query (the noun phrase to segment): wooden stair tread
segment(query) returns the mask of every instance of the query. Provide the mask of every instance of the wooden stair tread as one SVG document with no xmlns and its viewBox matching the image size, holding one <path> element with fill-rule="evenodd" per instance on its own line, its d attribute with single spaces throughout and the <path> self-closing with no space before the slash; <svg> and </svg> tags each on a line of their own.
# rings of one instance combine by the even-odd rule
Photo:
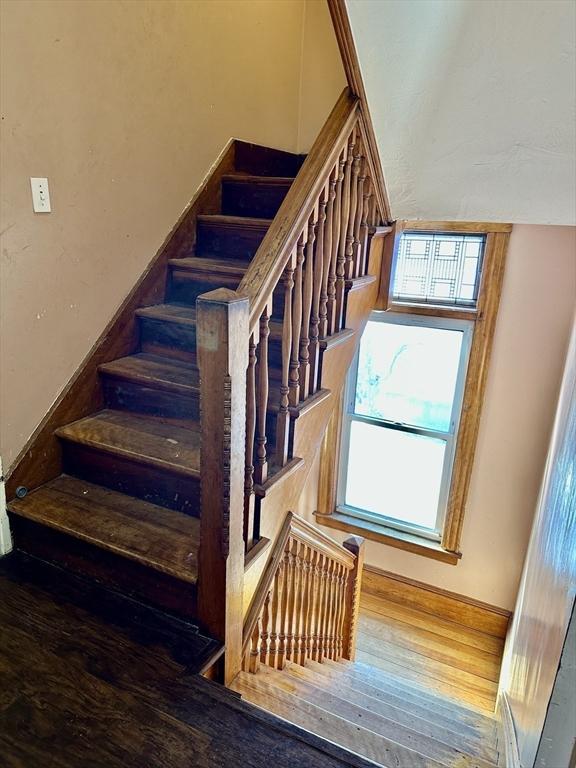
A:
<svg viewBox="0 0 576 768">
<path fill-rule="evenodd" d="M 439 768 L 445 764 L 423 756 L 416 751 L 403 746 L 366 728 L 351 722 L 321 706 L 305 701 L 298 696 L 282 689 L 262 675 L 240 672 L 231 687 L 242 695 L 246 700 L 338 745 L 383 766 L 400 766 L 404 768 Z M 462 763 L 462 768 L 466 768 L 473 764 Z"/>
<path fill-rule="evenodd" d="M 295 678 L 307 681 L 314 685 L 318 690 L 327 691 L 358 705 L 364 709 L 382 716 L 389 720 L 445 743 L 453 746 L 463 752 L 490 760 L 496 753 L 495 744 L 474 729 L 452 720 L 430 707 L 420 708 L 394 696 L 378 698 L 369 694 L 375 691 L 369 686 L 365 686 L 363 690 L 359 690 L 337 678 L 332 679 L 309 668 L 288 662 L 286 673 Z"/>
<path fill-rule="evenodd" d="M 233 182 L 250 184 L 277 185 L 290 186 L 294 181 L 295 177 L 275 176 L 263 176 L 237 172 L 239 173 L 232 173 L 222 175 L 222 182 Z"/>
<path fill-rule="evenodd" d="M 414 728 L 390 719 L 378 713 L 366 709 L 359 704 L 347 698 L 346 693 L 339 694 L 316 686 L 313 681 L 298 678 L 262 665 L 258 674 L 268 678 L 273 685 L 288 693 L 290 693 L 311 704 L 321 707 L 353 724 L 366 728 L 383 737 L 415 751 L 424 756 L 447 765 L 456 764 L 463 767 L 488 768 L 497 760 L 497 753 L 492 749 L 486 757 L 467 753 L 445 741 L 441 741 L 436 735 L 425 734 Z"/>
<path fill-rule="evenodd" d="M 197 519 L 67 475 L 62 475 L 21 498 L 12 500 L 8 505 L 9 511 L 154 569 L 190 583 L 197 583 L 197 555 L 199 539 L 199 523 Z"/>
<path fill-rule="evenodd" d="M 461 726 L 469 727 L 484 736 L 495 737 L 495 725 L 493 719 L 475 709 L 464 707 L 443 696 L 434 694 L 429 690 L 409 684 L 404 680 L 392 675 L 382 677 L 379 670 L 358 662 L 348 663 L 341 661 L 337 663 L 326 660 L 321 664 L 312 661 L 308 663 L 311 669 L 360 691 L 367 691 L 370 696 L 384 700 L 393 700 L 400 706 L 404 705 L 423 714 L 429 710 Z"/>
<path fill-rule="evenodd" d="M 241 279 L 250 265 L 250 261 L 239 259 L 225 259 L 213 256 L 196 256 L 194 257 L 187 257 L 170 259 L 168 263 L 172 269 L 185 272 L 196 273 L 209 276 L 222 274 L 228 276 L 237 277 Z"/>
<path fill-rule="evenodd" d="M 125 411 L 104 410 L 58 429 L 55 434 L 62 439 L 78 443 L 157 467 L 197 478 L 200 470 L 200 435 L 196 430 L 185 427 L 179 427 L 172 422 L 168 423 L 158 419 L 141 417 Z"/>
<path fill-rule="evenodd" d="M 192 394 L 198 392 L 199 384 L 199 372 L 196 366 L 179 361 L 145 353 L 137 353 L 103 364 L 99 366 L 99 371 L 106 375 L 124 379 L 172 391 Z"/>
<path fill-rule="evenodd" d="M 197 220 L 199 224 L 215 225 L 245 229 L 267 230 L 272 223 L 273 219 L 217 214 L 203 214 L 198 216 Z"/>
<path fill-rule="evenodd" d="M 196 308 L 190 305 L 171 303 L 165 303 L 137 309 L 135 314 L 140 317 L 150 320 L 196 326 Z"/>
</svg>

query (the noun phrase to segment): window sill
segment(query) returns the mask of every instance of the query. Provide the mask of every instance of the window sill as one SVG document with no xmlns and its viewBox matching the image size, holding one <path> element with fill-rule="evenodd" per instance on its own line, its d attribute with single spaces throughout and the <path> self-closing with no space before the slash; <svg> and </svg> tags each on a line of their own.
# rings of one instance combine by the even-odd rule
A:
<svg viewBox="0 0 576 768">
<path fill-rule="evenodd" d="M 316 521 L 322 525 L 362 536 L 371 540 L 456 566 L 461 557 L 460 553 L 451 552 L 444 549 L 437 542 L 425 540 L 418 536 L 400 531 L 378 524 L 366 521 L 341 512 L 335 512 L 331 514 L 325 514 L 314 512 Z"/>
</svg>

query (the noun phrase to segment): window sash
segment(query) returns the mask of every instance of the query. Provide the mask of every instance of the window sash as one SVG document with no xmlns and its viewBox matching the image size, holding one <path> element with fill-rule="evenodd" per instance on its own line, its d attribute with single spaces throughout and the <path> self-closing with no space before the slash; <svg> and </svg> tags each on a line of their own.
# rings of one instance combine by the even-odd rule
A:
<svg viewBox="0 0 576 768">
<path fill-rule="evenodd" d="M 447 232 L 425 232 L 406 229 L 399 236 L 392 261 L 390 280 L 390 301 L 407 306 L 435 307 L 446 309 L 476 311 L 485 258 L 486 234 Z M 423 292 L 413 294 L 397 290 L 398 271 L 402 264 L 402 279 L 410 279 L 405 273 L 411 258 L 415 260 L 419 257 L 406 257 L 403 251 L 403 241 L 408 238 L 431 242 L 431 248 L 435 249 L 436 237 L 448 241 L 460 241 L 462 245 L 467 241 L 477 243 L 480 249 L 475 271 L 472 297 L 467 299 L 456 295 L 449 297 L 436 296 L 431 292 L 433 283 L 442 279 L 435 273 L 443 259 L 433 253 L 429 256 L 422 256 L 421 260 L 427 262 L 425 270 L 420 276 L 425 286 Z M 454 259 L 457 263 L 457 269 L 452 278 L 455 282 L 455 287 L 461 287 L 466 258 L 465 254 Z"/>
<path fill-rule="evenodd" d="M 359 345 L 347 379 L 343 411 L 342 434 L 337 495 L 337 507 L 353 516 L 373 522 L 385 523 L 388 527 L 438 541 L 440 541 L 448 502 L 457 437 L 463 400 L 466 376 L 474 326 L 473 321 L 450 318 L 403 314 L 376 311 L 371 313 L 369 320 L 404 325 L 412 325 L 458 331 L 462 332 L 462 340 L 459 365 L 452 407 L 449 432 L 445 432 L 358 414 L 354 413 L 360 349 Z M 356 508 L 346 503 L 346 495 L 351 426 L 353 420 L 384 428 L 441 440 L 445 442 L 445 449 L 435 527 L 429 529 L 388 516 Z"/>
</svg>

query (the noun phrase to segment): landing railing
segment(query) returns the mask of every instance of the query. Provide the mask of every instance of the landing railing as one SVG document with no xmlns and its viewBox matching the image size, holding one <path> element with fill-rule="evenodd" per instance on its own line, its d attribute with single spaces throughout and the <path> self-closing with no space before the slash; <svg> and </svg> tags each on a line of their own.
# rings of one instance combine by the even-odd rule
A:
<svg viewBox="0 0 576 768">
<path fill-rule="evenodd" d="M 244 538 L 248 550 L 258 538 L 258 521 L 254 514 L 254 491 L 265 484 L 271 471 L 280 471 L 291 460 L 290 436 L 291 411 L 318 391 L 320 384 L 320 363 L 321 343 L 344 328 L 347 291 L 353 279 L 366 275 L 371 227 L 380 223 L 381 219 L 371 175 L 372 164 L 367 149 L 366 132 L 358 101 L 347 90 L 342 95 L 318 137 L 240 284 L 237 292 L 249 299 L 249 331 L 246 397 L 245 500 Z"/>
<path fill-rule="evenodd" d="M 288 661 L 304 666 L 308 660 L 321 661 L 353 657 L 357 627 L 360 584 L 363 556 L 363 539 L 351 538 L 341 546 L 299 517 L 288 513 L 274 550 L 251 603 L 243 629 L 243 669 L 256 673 L 261 663 L 282 670 Z"/>
</svg>

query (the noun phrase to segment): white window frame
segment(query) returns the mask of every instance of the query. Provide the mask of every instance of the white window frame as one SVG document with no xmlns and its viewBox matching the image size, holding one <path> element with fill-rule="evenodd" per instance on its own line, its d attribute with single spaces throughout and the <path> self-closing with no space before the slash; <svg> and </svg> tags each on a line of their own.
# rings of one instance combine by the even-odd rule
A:
<svg viewBox="0 0 576 768">
<path fill-rule="evenodd" d="M 450 490 L 455 452 L 462 409 L 467 372 L 475 321 L 448 317 L 430 316 L 415 314 L 373 311 L 368 322 L 382 322 L 461 331 L 463 335 L 449 431 L 443 432 L 356 414 L 354 412 L 360 344 L 347 378 L 343 409 L 340 460 L 340 468 L 337 493 L 337 510 L 357 518 L 435 541 L 441 541 Z M 354 507 L 345 503 L 347 481 L 351 423 L 357 421 L 381 427 L 444 440 L 446 445 L 435 527 L 433 530 L 404 522 L 394 518 Z"/>
</svg>

